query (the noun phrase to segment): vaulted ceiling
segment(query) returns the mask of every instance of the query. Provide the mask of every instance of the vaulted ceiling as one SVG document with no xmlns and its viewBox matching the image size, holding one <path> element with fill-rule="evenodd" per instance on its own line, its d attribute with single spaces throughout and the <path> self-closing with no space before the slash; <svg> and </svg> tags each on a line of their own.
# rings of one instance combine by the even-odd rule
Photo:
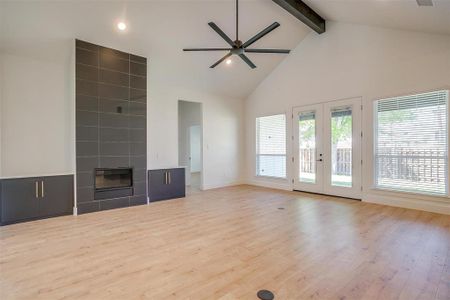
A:
<svg viewBox="0 0 450 300">
<path fill-rule="evenodd" d="M 70 54 L 71 40 L 77 38 L 125 51 L 149 57 L 149 77 L 152 84 L 161 84 L 189 89 L 198 89 L 230 97 L 244 99 L 281 61 L 284 55 L 274 54 L 248 54 L 257 66 L 253 71 L 242 61 L 234 56 L 232 65 L 223 64 L 213 70 L 208 67 L 227 53 L 226 52 L 190 53 L 181 51 L 186 47 L 223 47 L 227 45 L 222 38 L 207 25 L 212 20 L 230 36 L 234 37 L 235 27 L 235 0 L 219 1 L 166 1 L 149 1 L 111 2 L 101 1 L 3 2 L 2 30 L 0 44 L 1 50 L 9 53 L 26 55 L 49 60 L 67 60 Z M 251 47 L 281 48 L 290 49 L 295 47 L 311 30 L 270 0 L 260 1 L 240 1 L 240 39 L 245 41 L 276 20 L 282 25 Z M 125 19 L 128 24 L 127 32 L 117 32 L 115 25 L 119 19 Z"/>
<path fill-rule="evenodd" d="M 208 67 L 225 54 L 217 52 L 201 53 L 181 52 L 184 47 L 222 47 L 227 45 L 206 23 L 213 21 L 229 35 L 234 36 L 234 0 L 216 0 L 198 1 L 190 0 L 168 1 L 76 1 L 0 1 L 0 51 L 18 55 L 24 55 L 56 62 L 64 61 L 69 65 L 73 39 L 76 38 L 149 57 L 149 78 L 152 83 L 189 89 L 199 89 L 216 94 L 243 99 L 253 91 L 257 86 L 283 59 L 285 55 L 263 54 L 248 54 L 259 68 L 253 70 L 240 60 L 234 58 L 231 65 L 223 64 L 213 70 Z M 434 0 L 435 7 L 418 7 L 415 0 L 380 1 L 374 0 L 307 0 L 308 4 L 328 20 L 347 22 L 403 29 L 450 34 L 450 0 Z M 251 46 L 257 48 L 279 48 L 294 49 L 311 30 L 271 0 L 240 0 L 240 37 L 244 41 L 275 21 L 279 22 L 282 26 Z M 115 26 L 116 22 L 123 19 L 128 23 L 127 32 L 118 32 Z"/>
<path fill-rule="evenodd" d="M 419 7 L 416 0 L 303 0 L 327 20 L 391 28 L 432 33 L 450 34 L 450 0 L 432 0 L 433 6 L 427 6 Z"/>
</svg>

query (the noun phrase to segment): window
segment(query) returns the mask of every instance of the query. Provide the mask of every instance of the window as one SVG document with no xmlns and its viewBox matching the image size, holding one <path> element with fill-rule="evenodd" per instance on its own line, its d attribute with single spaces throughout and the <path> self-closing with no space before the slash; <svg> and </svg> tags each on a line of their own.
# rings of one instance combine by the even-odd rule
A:
<svg viewBox="0 0 450 300">
<path fill-rule="evenodd" d="M 435 195 L 448 195 L 448 91 L 437 91 L 427 93 L 379 100 L 375 102 L 375 184 L 378 188 Z"/>
<path fill-rule="evenodd" d="M 283 114 L 269 116 L 256 118 L 256 169 L 257 176 L 266 176 L 280 178 L 286 178 L 286 116 Z"/>
</svg>

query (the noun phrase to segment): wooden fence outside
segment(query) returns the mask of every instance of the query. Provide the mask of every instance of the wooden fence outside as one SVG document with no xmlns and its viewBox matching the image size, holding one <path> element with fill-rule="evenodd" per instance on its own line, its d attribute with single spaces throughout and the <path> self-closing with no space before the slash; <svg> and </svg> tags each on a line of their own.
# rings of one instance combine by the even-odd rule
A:
<svg viewBox="0 0 450 300">
<path fill-rule="evenodd" d="M 352 160 L 352 148 L 337 148 L 336 151 L 336 163 L 333 167 L 333 175 L 340 175 L 351 176 Z M 306 148 L 304 149 L 300 149 L 300 171 L 303 173 L 315 173 L 315 166 L 316 160 L 315 153 L 315 149 Z"/>
<path fill-rule="evenodd" d="M 389 179 L 403 179 L 417 182 L 421 181 L 440 182 L 445 179 L 446 169 L 446 155 L 445 151 L 428 150 L 426 149 L 415 150 L 400 148 L 387 147 L 378 149 L 378 152 L 375 157 L 376 167 L 378 170 L 379 177 Z M 335 165 L 332 166 L 334 175 L 338 175 L 351 176 L 352 166 L 352 148 L 338 148 L 336 151 Z M 303 173 L 315 173 L 315 162 L 316 164 L 315 149 L 300 149 L 300 171 Z"/>
<path fill-rule="evenodd" d="M 446 152 L 433 150 L 421 149 L 414 150 L 410 149 L 385 147 L 378 149 L 378 152 L 375 157 L 378 176 L 382 178 L 395 179 L 403 179 L 418 182 L 440 182 L 445 180 L 446 166 Z"/>
</svg>

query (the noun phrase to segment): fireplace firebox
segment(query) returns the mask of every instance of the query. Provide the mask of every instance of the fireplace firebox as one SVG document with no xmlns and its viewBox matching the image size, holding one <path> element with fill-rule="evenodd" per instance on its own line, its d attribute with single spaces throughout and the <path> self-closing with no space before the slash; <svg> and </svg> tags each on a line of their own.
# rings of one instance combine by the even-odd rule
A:
<svg viewBox="0 0 450 300">
<path fill-rule="evenodd" d="M 100 199 L 115 198 L 129 196 L 133 194 L 133 168 L 95 168 L 95 199 Z"/>
</svg>

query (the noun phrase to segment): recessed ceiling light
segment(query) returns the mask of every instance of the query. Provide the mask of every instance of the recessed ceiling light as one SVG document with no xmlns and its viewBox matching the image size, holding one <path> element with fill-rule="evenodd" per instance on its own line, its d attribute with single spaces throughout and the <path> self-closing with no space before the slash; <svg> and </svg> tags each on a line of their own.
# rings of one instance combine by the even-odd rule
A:
<svg viewBox="0 0 450 300">
<path fill-rule="evenodd" d="M 231 59 L 227 59 L 226 62 L 226 64 L 230 65 L 232 62 L 232 60 Z"/>
<path fill-rule="evenodd" d="M 117 28 L 122 31 L 124 31 L 127 27 L 127 26 L 124 22 L 120 22 L 117 24 Z"/>
</svg>

